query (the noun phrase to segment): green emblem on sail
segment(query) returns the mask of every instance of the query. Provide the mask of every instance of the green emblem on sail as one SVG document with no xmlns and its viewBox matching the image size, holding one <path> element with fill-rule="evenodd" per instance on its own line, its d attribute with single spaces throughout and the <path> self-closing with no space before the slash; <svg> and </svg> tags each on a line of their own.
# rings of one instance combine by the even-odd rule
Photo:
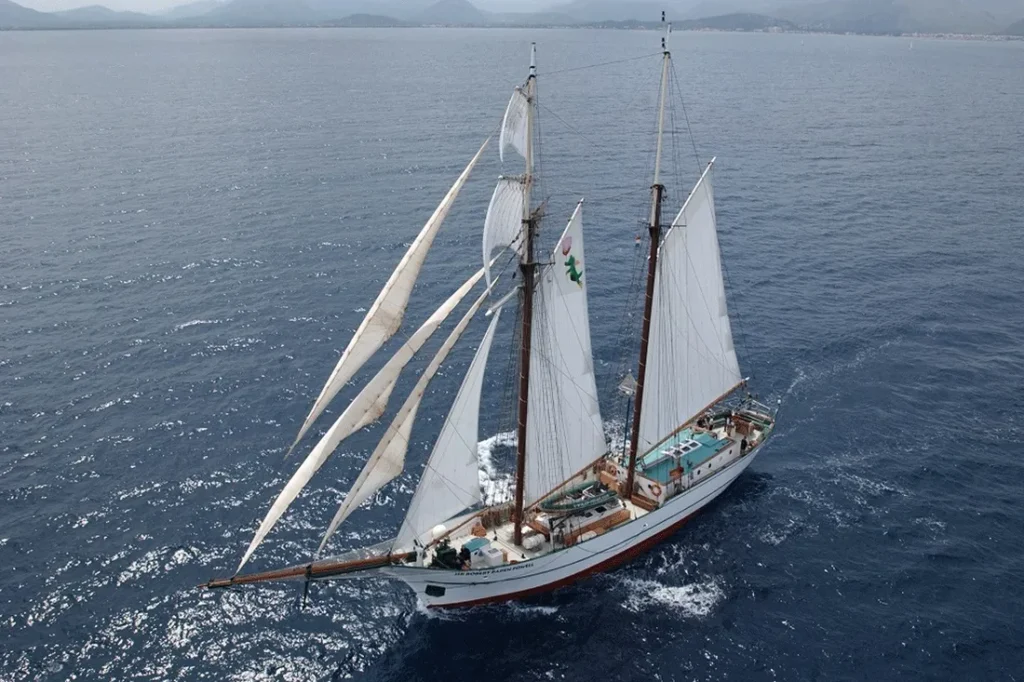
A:
<svg viewBox="0 0 1024 682">
<path fill-rule="evenodd" d="M 561 248 L 563 256 L 566 257 L 564 264 L 567 268 L 566 273 L 571 281 L 575 283 L 582 288 L 583 284 L 582 280 L 583 274 L 583 263 L 570 253 L 572 245 L 572 241 L 571 236 L 567 236 L 562 240 Z"/>
</svg>

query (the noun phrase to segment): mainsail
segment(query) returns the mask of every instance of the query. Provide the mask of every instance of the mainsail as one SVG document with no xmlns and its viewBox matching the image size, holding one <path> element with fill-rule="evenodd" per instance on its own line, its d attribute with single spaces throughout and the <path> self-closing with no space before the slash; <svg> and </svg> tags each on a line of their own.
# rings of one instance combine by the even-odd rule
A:
<svg viewBox="0 0 1024 682">
<path fill-rule="evenodd" d="M 587 283 L 590 274 L 585 258 L 582 225 L 582 202 L 579 203 L 555 249 L 551 265 L 543 268 L 537 283 L 534 305 L 527 441 L 528 460 L 525 479 L 525 501 L 527 505 L 537 501 L 607 451 L 598 401 L 593 363 L 587 300 Z"/>
<path fill-rule="evenodd" d="M 465 330 L 471 320 L 490 294 L 489 287 L 470 308 L 450 334 L 424 372 L 395 417 L 384 436 L 372 454 L 336 513 L 321 543 L 318 553 L 322 551 L 327 542 L 340 525 L 356 507 L 402 472 L 411 431 L 420 403 L 429 383 Z"/>
<path fill-rule="evenodd" d="M 400 372 L 483 276 L 482 268 L 462 285 L 406 342 L 389 361 L 367 384 L 317 444 L 281 492 L 262 522 L 242 559 L 238 571 L 242 568 L 276 523 L 319 469 L 334 451 L 340 442 L 356 431 L 378 419 L 383 414 Z"/>
<path fill-rule="evenodd" d="M 728 315 L 717 233 L 710 163 L 667 232 L 660 249 L 653 301 L 644 410 L 641 415 L 639 444 L 643 452 L 657 443 L 704 407 L 737 385 L 741 378 Z"/>
<path fill-rule="evenodd" d="M 444 198 L 411 245 L 385 285 L 349 343 L 305 420 L 289 451 L 291 452 L 338 392 L 366 362 L 400 327 L 410 295 L 427 254 L 441 225 L 447 216 L 455 200 L 490 140 L 487 139 Z"/>
<path fill-rule="evenodd" d="M 395 547 L 412 547 L 414 540 L 424 544 L 434 526 L 481 502 L 478 451 L 479 414 L 484 374 L 501 311 L 494 315 L 468 370 L 431 453 L 395 543 Z"/>
</svg>

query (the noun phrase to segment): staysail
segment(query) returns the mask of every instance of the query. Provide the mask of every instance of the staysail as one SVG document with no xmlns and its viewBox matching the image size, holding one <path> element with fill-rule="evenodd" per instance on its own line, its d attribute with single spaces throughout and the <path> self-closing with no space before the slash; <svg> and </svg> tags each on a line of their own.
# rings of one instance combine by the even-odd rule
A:
<svg viewBox="0 0 1024 682">
<path fill-rule="evenodd" d="M 710 163 L 667 232 L 660 249 L 653 302 L 644 409 L 640 415 L 640 447 L 642 452 L 653 446 L 705 406 L 733 388 L 741 379 L 727 308 L 715 215 Z"/>
<path fill-rule="evenodd" d="M 402 472 L 411 431 L 420 403 L 429 383 L 465 330 L 471 320 L 490 294 L 489 287 L 470 308 L 450 334 L 422 375 L 389 427 L 386 433 L 372 454 L 333 518 L 318 550 L 319 554 L 335 531 L 356 507 Z"/>
<path fill-rule="evenodd" d="M 590 274 L 585 258 L 582 225 L 582 202 L 579 203 L 555 249 L 552 265 L 542 268 L 535 292 L 528 403 L 526 484 L 525 499 L 527 505 L 535 502 L 607 451 L 597 394 L 593 363 L 587 299 L 587 284 Z"/>
<path fill-rule="evenodd" d="M 429 533 L 434 526 L 481 502 L 478 451 L 479 413 L 484 374 L 501 311 L 494 315 L 469 368 L 428 460 L 395 543 L 396 547 L 412 547 L 414 539 L 423 544 L 429 539 Z"/>
<path fill-rule="evenodd" d="M 376 420 L 383 414 L 400 372 L 477 283 L 483 275 L 482 268 L 462 285 L 406 342 L 389 361 L 367 384 L 317 444 L 280 493 L 261 524 L 243 557 L 238 570 L 242 568 L 257 548 L 287 509 L 337 447 L 339 443 L 353 433 Z"/>
<path fill-rule="evenodd" d="M 441 225 L 447 216 L 455 200 L 490 140 L 487 139 L 444 198 L 411 245 L 385 285 L 349 343 L 305 420 L 289 451 L 293 450 L 332 399 L 363 365 L 400 327 L 410 295 L 427 254 Z"/>
<path fill-rule="evenodd" d="M 483 260 L 488 284 L 492 283 L 489 262 L 495 250 L 512 247 L 521 257 L 523 249 L 522 230 L 527 193 L 525 178 L 501 176 L 491 199 L 485 219 L 483 238 Z"/>
</svg>

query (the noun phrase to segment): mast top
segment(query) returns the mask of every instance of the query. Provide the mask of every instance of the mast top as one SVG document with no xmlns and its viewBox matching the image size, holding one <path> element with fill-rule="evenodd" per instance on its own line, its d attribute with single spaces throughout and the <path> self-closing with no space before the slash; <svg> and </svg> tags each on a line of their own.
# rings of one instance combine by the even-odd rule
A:
<svg viewBox="0 0 1024 682">
<path fill-rule="evenodd" d="M 662 24 L 665 28 L 665 34 L 662 38 L 661 43 L 663 55 L 670 58 L 670 51 L 668 47 L 668 41 L 672 31 L 672 24 L 666 21 L 666 12 L 662 10 L 661 19 Z"/>
<path fill-rule="evenodd" d="M 534 41 L 531 45 L 530 73 L 529 76 L 531 79 L 536 78 L 537 73 L 536 70 L 536 44 Z"/>
</svg>

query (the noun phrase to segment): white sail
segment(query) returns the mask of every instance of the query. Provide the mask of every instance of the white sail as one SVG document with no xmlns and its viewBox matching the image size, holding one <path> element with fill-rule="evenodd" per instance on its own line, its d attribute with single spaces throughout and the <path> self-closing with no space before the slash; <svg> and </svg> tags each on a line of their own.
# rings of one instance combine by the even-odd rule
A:
<svg viewBox="0 0 1024 682">
<path fill-rule="evenodd" d="M 409 438 L 418 408 L 429 383 L 490 293 L 489 287 L 466 313 L 448 337 L 422 375 L 372 454 L 336 513 L 321 543 L 318 553 L 322 551 L 329 539 L 351 512 L 383 486 L 399 475 L 403 469 Z"/>
<path fill-rule="evenodd" d="M 455 200 L 490 140 L 487 139 L 446 195 L 411 245 L 385 285 L 349 343 L 305 420 L 289 451 L 294 448 L 338 392 L 366 362 L 400 327 L 410 295 L 427 254 L 441 225 L 447 216 Z"/>
<path fill-rule="evenodd" d="M 513 93 L 505 113 L 501 129 L 499 151 L 500 158 L 504 163 L 504 153 L 507 147 L 512 146 L 522 157 L 527 158 L 528 148 L 529 127 L 528 123 L 529 101 L 527 95 L 521 87 L 516 87 Z"/>
<path fill-rule="evenodd" d="M 503 177 L 499 180 L 491 199 L 485 219 L 483 235 L 483 259 L 488 285 L 491 281 L 489 262 L 495 250 L 512 247 L 520 256 L 523 250 L 522 237 L 523 216 L 525 212 L 526 192 L 526 184 L 522 177 Z"/>
<path fill-rule="evenodd" d="M 589 276 L 584 250 L 581 202 L 577 207 L 554 252 L 554 265 L 543 268 L 535 291 L 528 405 L 525 492 L 525 504 L 533 503 L 605 453 L 607 449 L 598 402 L 592 355 L 587 298 L 587 283 Z"/>
<path fill-rule="evenodd" d="M 478 452 L 479 411 L 485 370 L 501 311 L 494 315 L 469 368 L 434 446 L 411 502 L 396 541 L 397 547 L 411 547 L 414 539 L 425 545 L 433 527 L 481 501 Z"/>
<path fill-rule="evenodd" d="M 262 522 L 243 557 L 238 570 L 241 569 L 287 509 L 337 447 L 339 443 L 353 433 L 376 420 L 383 414 L 400 372 L 483 276 L 482 269 L 461 286 L 406 342 L 380 371 L 373 377 L 339 417 L 317 444 L 280 493 Z"/>
<path fill-rule="evenodd" d="M 653 446 L 708 404 L 738 384 L 741 378 L 728 315 L 717 233 L 710 163 L 667 233 L 660 248 L 654 295 L 639 446 L 641 453 Z"/>
</svg>

